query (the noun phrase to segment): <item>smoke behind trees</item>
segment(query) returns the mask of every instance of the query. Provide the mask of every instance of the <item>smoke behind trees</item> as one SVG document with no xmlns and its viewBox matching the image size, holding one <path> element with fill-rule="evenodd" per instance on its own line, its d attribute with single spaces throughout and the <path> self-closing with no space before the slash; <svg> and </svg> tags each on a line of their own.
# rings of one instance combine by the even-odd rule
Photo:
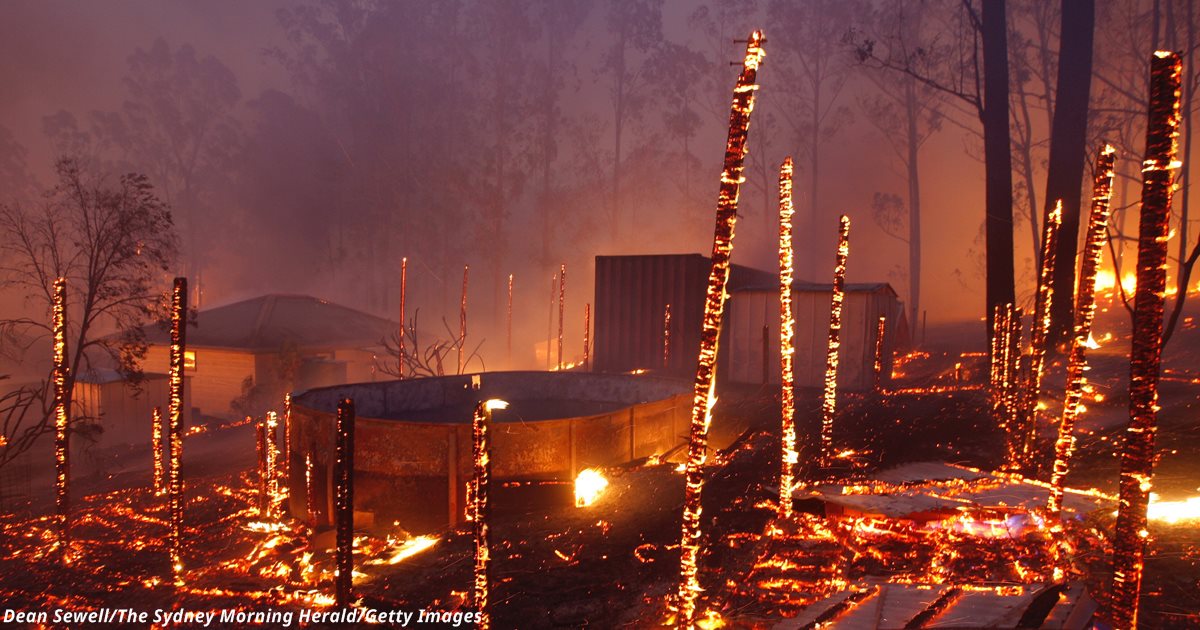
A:
<svg viewBox="0 0 1200 630">
<path fill-rule="evenodd" d="M 409 257 L 409 313 L 420 307 L 421 327 L 440 333 L 442 316 L 455 322 L 463 264 L 471 264 L 471 334 L 489 338 L 481 352 L 503 356 L 504 282 L 515 273 L 516 348 L 545 339 L 551 274 L 564 262 L 568 265 L 567 348 L 581 346 L 583 304 L 591 299 L 592 257 L 598 254 L 704 252 L 709 250 L 731 88 L 742 37 L 761 26 L 768 36 L 759 103 L 752 123 L 734 261 L 767 269 L 775 268 L 775 171 L 786 154 L 797 158 L 797 254 L 801 279 L 829 281 L 839 214 L 858 218 L 849 281 L 889 281 L 906 299 L 909 248 L 871 220 L 877 194 L 908 199 L 908 171 L 868 106 L 895 82 L 858 63 L 845 32 L 879 39 L 887 29 L 878 19 L 903 20 L 904 11 L 831 12 L 821 68 L 832 75 L 814 110 L 813 82 L 802 83 L 811 52 L 786 25 L 798 1 L 711 2 L 510 0 L 211 2 L 137 0 L 123 3 L 10 2 L 0 29 L 0 183 L 6 203 L 50 182 L 55 157 L 66 152 L 90 159 L 101 172 L 144 172 L 172 206 L 182 242 L 178 268 L 203 289 L 202 305 L 214 305 L 269 292 L 309 293 L 395 319 L 398 315 L 400 258 Z M 978 119 L 951 104 L 920 147 L 921 301 L 933 320 L 977 319 L 983 315 L 982 245 L 983 171 Z M 1121 86 L 1142 84 L 1136 46 L 1105 32 L 1140 23 L 1150 2 L 1098 1 L 1097 70 Z M 1031 17 L 1046 3 L 1010 1 L 1010 57 L 1037 58 L 1048 46 L 1050 66 L 1028 64 L 1052 77 L 1058 43 L 1056 16 Z M 1017 188 L 1043 194 L 1049 116 L 1034 98 L 1027 128 L 1035 186 L 1019 177 Z M 1029 213 L 1017 208 L 1017 296 L 1029 300 L 1033 284 Z M 1109 129 L 1136 130 L 1141 123 L 1116 109 L 1137 109 L 1120 93 L 1096 81 L 1091 101 L 1121 104 L 1096 113 Z M 919 2 L 921 13 L 958 24 L 961 2 Z M 817 208 L 810 207 L 809 171 L 814 154 L 819 161 Z M 903 206 L 885 227 L 894 233 L 908 230 Z M 1050 23 L 1049 39 L 1026 28 Z M 1014 70 L 1013 83 L 1040 80 Z"/>
</svg>

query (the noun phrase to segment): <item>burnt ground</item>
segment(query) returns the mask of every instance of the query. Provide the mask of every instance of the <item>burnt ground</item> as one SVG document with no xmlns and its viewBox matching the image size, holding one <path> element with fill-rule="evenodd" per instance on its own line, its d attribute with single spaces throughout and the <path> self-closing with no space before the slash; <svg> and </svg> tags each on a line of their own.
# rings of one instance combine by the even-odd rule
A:
<svg viewBox="0 0 1200 630">
<path fill-rule="evenodd" d="M 122 490 L 96 483 L 76 509 L 76 560 L 65 568 L 48 549 L 53 536 L 45 517 L 0 516 L 0 595 L 6 606 L 116 605 L 200 609 L 228 606 L 297 610 L 328 604 L 319 594 L 331 592 L 327 550 L 316 548 L 307 562 L 304 528 L 270 535 L 245 529 L 256 518 L 250 473 L 241 473 L 253 459 L 253 437 L 243 427 L 189 438 L 190 453 L 206 453 L 188 473 L 188 586 L 179 590 L 160 579 L 166 572 L 162 499 L 139 487 Z M 929 541 L 902 534 L 866 544 L 831 531 L 819 515 L 801 514 L 779 542 L 762 535 L 773 519 L 778 458 L 778 399 L 773 388 L 723 387 L 713 422 L 713 437 L 734 442 L 709 464 L 702 517 L 706 541 L 701 561 L 702 609 L 716 610 L 734 627 L 763 627 L 819 596 L 832 578 L 852 580 L 868 575 L 921 576 L 953 546 L 942 577 L 995 582 L 1021 582 L 1020 564 L 1031 570 L 1044 561 L 1040 539 Z M 580 509 L 571 504 L 569 485 L 540 485 L 498 489 L 492 518 L 494 627 L 644 627 L 661 623 L 671 615 L 666 603 L 677 586 L 682 479 L 673 462 L 606 470 L 611 486 L 595 505 Z M 838 448 L 850 451 L 839 471 L 821 471 L 806 465 L 801 477 L 857 475 L 911 461 L 944 460 L 988 469 L 998 465 L 1003 437 L 988 416 L 982 359 L 960 353 L 983 350 L 972 325 L 931 340 L 928 353 L 905 364 L 891 394 L 843 394 L 834 435 Z M 1169 347 L 1162 391 L 1156 489 L 1167 500 L 1197 494 L 1200 486 L 1200 331 L 1189 324 Z M 396 564 L 367 565 L 357 588 L 365 605 L 377 608 L 464 609 L 471 582 L 473 548 L 469 529 L 441 532 L 433 547 Z M 1141 628 L 1185 628 L 1200 624 L 1200 526 L 1153 524 L 1143 588 Z M 1122 383 L 1128 380 L 1119 313 L 1111 313 L 1113 339 L 1094 353 L 1090 378 L 1105 400 L 1088 402 L 1079 453 L 1068 485 L 1115 492 L 1120 438 L 1127 405 Z M 1111 515 L 1097 514 L 1075 526 L 1084 581 L 1102 602 L 1110 579 L 1104 533 L 1112 527 Z M 802 466 L 811 461 L 819 418 L 817 392 L 803 391 L 797 403 Z M 134 467 L 113 477 L 107 484 L 142 486 L 149 474 Z M 384 540 L 364 539 L 359 558 L 388 558 Z M 771 559 L 787 556 L 790 566 L 774 566 Z M 1052 370 L 1046 391 L 1057 389 Z"/>
</svg>

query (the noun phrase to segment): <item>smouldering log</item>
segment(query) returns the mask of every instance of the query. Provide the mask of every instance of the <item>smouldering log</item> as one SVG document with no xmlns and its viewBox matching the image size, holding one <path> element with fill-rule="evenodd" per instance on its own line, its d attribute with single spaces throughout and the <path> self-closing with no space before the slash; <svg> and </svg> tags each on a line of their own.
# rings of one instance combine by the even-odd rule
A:
<svg viewBox="0 0 1200 630">
<path fill-rule="evenodd" d="M 792 304 L 792 291 L 794 260 L 792 241 L 792 221 L 794 210 L 792 194 L 794 162 L 790 156 L 785 158 L 780 168 L 779 183 L 779 235 L 781 386 L 781 466 L 779 492 L 778 519 L 790 519 L 792 514 L 792 494 L 795 464 L 799 461 L 796 446 L 793 361 L 795 352 L 793 344 L 795 325 Z"/>
<path fill-rule="evenodd" d="M 458 374 L 464 373 L 464 359 L 465 341 L 467 333 L 467 305 L 468 285 L 469 265 L 464 265 L 462 292 L 460 303 L 460 334 L 458 344 Z"/>
<path fill-rule="evenodd" d="M 475 548 L 473 590 L 472 602 L 479 615 L 476 627 L 482 630 L 490 627 L 489 595 L 490 579 L 489 509 L 490 447 L 488 434 L 494 410 L 507 408 L 507 402 L 500 400 L 492 399 L 479 402 L 474 410 L 472 431 L 473 439 L 473 477 L 471 486 L 473 490 L 469 509 L 472 517 Z"/>
<path fill-rule="evenodd" d="M 565 302 L 565 264 L 560 265 L 559 280 L 558 317 L 557 356 L 557 364 L 559 371 L 564 368 L 563 350 L 564 340 L 564 324 Z"/>
<path fill-rule="evenodd" d="M 663 340 L 662 344 L 663 360 L 663 369 L 669 368 L 669 364 L 671 351 L 671 306 L 668 302 L 664 307 L 663 322 Z"/>
<path fill-rule="evenodd" d="M 169 552 L 176 585 L 182 585 L 183 566 L 182 562 L 183 486 L 181 464 L 183 441 L 183 374 L 186 343 L 187 281 L 184 277 L 176 277 L 173 284 L 171 319 L 171 339 L 169 377 L 168 434 L 169 452 L 167 484 L 170 522 Z"/>
<path fill-rule="evenodd" d="M 56 512 L 55 517 L 63 557 L 69 561 L 70 529 L 69 459 L 70 453 L 69 436 L 69 402 L 66 382 L 68 375 L 66 336 L 66 278 L 59 277 L 53 284 L 52 322 L 53 342 L 53 404 L 55 423 Z"/>
<path fill-rule="evenodd" d="M 401 266 L 400 295 L 400 326 L 398 336 L 398 361 L 397 372 L 399 380 L 405 378 L 406 307 L 407 279 L 407 257 L 403 257 Z"/>
<path fill-rule="evenodd" d="M 831 465 L 834 456 L 833 447 L 833 426 L 836 407 L 836 387 L 839 357 L 841 320 L 845 286 L 845 273 L 849 247 L 848 238 L 850 223 L 848 216 L 842 215 L 840 219 L 838 249 L 837 247 L 832 294 L 822 407 L 821 446 L 821 464 L 825 467 Z"/>
<path fill-rule="evenodd" d="M 874 354 L 874 388 L 876 391 L 880 390 L 882 379 L 884 342 L 886 330 L 886 316 L 881 314 L 878 318 Z"/>
<path fill-rule="evenodd" d="M 335 556 L 335 594 L 336 604 L 339 609 L 349 608 L 352 602 L 353 550 L 354 527 L 353 518 L 355 406 L 352 399 L 346 398 L 338 402 L 335 432 L 335 446 L 336 458 L 334 467 L 335 513 L 334 517 L 336 541 Z"/>
<path fill-rule="evenodd" d="M 1137 626 L 1138 601 L 1147 533 L 1146 526 L 1148 497 L 1152 482 L 1159 374 L 1160 370 L 1171 199 L 1175 172 L 1180 166 L 1177 157 L 1180 114 L 1181 62 L 1178 53 L 1155 52 L 1151 65 L 1150 94 L 1140 222 L 1131 352 L 1130 417 L 1122 453 L 1119 489 L 1119 505 L 1114 538 L 1114 580 L 1111 612 L 1114 628 L 1132 628 Z"/>
<path fill-rule="evenodd" d="M 165 465 L 163 447 L 163 418 L 160 406 L 155 406 L 152 410 L 152 447 L 153 469 L 153 488 L 156 495 L 163 494 L 165 487 Z"/>
<path fill-rule="evenodd" d="M 590 303 L 585 303 L 583 337 L 583 355 L 582 364 L 584 371 L 590 371 L 590 317 Z"/>
<path fill-rule="evenodd" d="M 1115 148 L 1106 144 L 1099 153 L 1096 160 L 1092 202 L 1075 301 L 1073 334 L 1067 362 L 1067 384 L 1061 420 L 1058 429 L 1048 505 L 1048 512 L 1053 519 L 1058 520 L 1062 507 L 1063 487 L 1075 445 L 1074 426 L 1080 412 L 1080 403 L 1084 392 L 1087 342 L 1090 335 L 1096 307 L 1095 295 L 1097 274 L 1107 233 L 1115 165 Z"/>
<path fill-rule="evenodd" d="M 1022 437 L 1019 456 L 1021 464 L 1027 468 L 1032 464 L 1031 460 L 1037 440 L 1038 427 L 1037 410 L 1043 377 L 1047 342 L 1051 321 L 1051 311 L 1055 297 L 1052 282 L 1055 272 L 1058 240 L 1062 219 L 1062 201 L 1058 200 L 1055 208 L 1047 218 L 1043 236 L 1043 248 L 1041 254 L 1041 263 L 1033 319 L 1031 323 L 1030 341 L 1029 376 L 1021 405 L 1020 418 L 1017 429 Z"/>
<path fill-rule="evenodd" d="M 700 546 L 700 520 L 703 467 L 708 448 L 707 439 L 714 397 L 716 359 L 732 250 L 738 200 L 741 185 L 750 115 L 755 104 L 757 70 L 764 56 L 762 31 L 754 31 L 749 37 L 743 67 L 735 86 L 731 110 L 730 125 L 718 199 L 710 275 L 708 280 L 694 392 L 685 478 L 686 482 L 681 534 L 680 578 L 677 606 L 680 626 L 688 628 L 694 627 L 696 620 L 696 600 L 701 590 L 697 573 L 697 558 Z"/>
</svg>

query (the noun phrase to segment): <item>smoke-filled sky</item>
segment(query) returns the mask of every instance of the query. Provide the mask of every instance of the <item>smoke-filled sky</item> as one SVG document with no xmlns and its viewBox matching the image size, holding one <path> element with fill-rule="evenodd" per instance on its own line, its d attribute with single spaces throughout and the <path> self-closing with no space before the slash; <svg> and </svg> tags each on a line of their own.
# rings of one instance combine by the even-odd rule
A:
<svg viewBox="0 0 1200 630">
<path fill-rule="evenodd" d="M 472 265 L 471 296 L 476 322 L 501 321 L 503 280 L 515 273 L 517 320 L 532 338 L 545 328 L 549 278 L 561 262 L 568 265 L 568 318 L 580 318 L 591 293 L 592 258 L 597 254 L 705 252 L 709 249 L 733 80 L 749 28 L 764 28 L 767 40 L 758 109 L 753 116 L 734 261 L 770 270 L 776 266 L 776 168 L 788 153 L 796 157 L 798 276 L 819 282 L 831 275 L 837 215 L 852 216 L 850 282 L 888 281 L 909 301 L 908 263 L 907 237 L 908 173 L 894 139 L 901 75 L 855 61 L 853 41 L 883 43 L 899 32 L 931 50 L 930 73 L 944 73 L 956 50 L 972 44 L 957 1 L 859 3 L 830 1 L 562 0 L 363 2 L 114 1 L 102 2 L 12 1 L 5 4 L 0 31 L 0 124 L 25 151 L 25 166 L 41 186 L 52 184 L 54 159 L 65 151 L 85 151 L 98 173 L 144 172 L 173 207 L 182 245 L 175 270 L 199 281 L 206 306 L 271 292 L 309 293 L 396 318 L 399 258 L 409 257 L 411 303 L 428 323 L 456 310 L 463 263 Z M 983 313 L 983 171 L 978 113 L 961 99 L 919 86 L 922 308 L 933 322 L 980 318 Z M 1058 27 L 1057 2 L 1010 2 L 1010 82 L 1026 91 L 1034 189 L 1041 212 L 1049 117 L 1042 94 L 1053 89 Z M 1149 2 L 1099 1 L 1093 101 L 1114 110 L 1142 108 L 1115 86 L 1142 86 L 1139 58 L 1151 45 L 1138 40 Z M 1033 280 L 1025 179 L 1014 174 L 1018 296 L 1029 298 Z M 1129 149 L 1140 153 L 1139 118 L 1120 124 L 1094 117 L 1092 138 L 1125 124 Z M 892 201 L 892 219 L 876 217 L 877 200 Z M 1025 124 L 1014 100 L 1014 126 Z M 812 179 L 814 146 L 819 173 Z"/>
</svg>

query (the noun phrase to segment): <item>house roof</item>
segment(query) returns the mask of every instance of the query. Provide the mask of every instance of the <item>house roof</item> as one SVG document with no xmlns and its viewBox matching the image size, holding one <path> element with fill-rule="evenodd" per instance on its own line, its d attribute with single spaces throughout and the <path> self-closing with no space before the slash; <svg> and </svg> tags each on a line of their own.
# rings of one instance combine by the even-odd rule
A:
<svg viewBox="0 0 1200 630">
<path fill-rule="evenodd" d="M 198 312 L 193 322 L 189 321 L 186 340 L 189 347 L 212 347 L 254 350 L 278 350 L 288 342 L 303 348 L 353 348 L 374 346 L 398 327 L 397 323 L 357 310 L 307 295 L 270 294 Z M 148 343 L 169 344 L 169 332 L 157 326 L 150 326 L 145 329 Z"/>
<path fill-rule="evenodd" d="M 868 293 L 883 292 L 896 296 L 896 292 L 889 283 L 883 282 L 873 283 L 846 283 L 844 290 L 851 293 L 864 292 Z M 820 283 L 797 281 L 792 283 L 793 291 L 802 292 L 831 293 L 833 289 L 832 283 Z M 778 276 L 774 276 L 775 282 L 766 284 L 762 283 L 748 284 L 731 289 L 730 293 L 747 292 L 761 292 L 765 291 L 774 292 L 779 292 Z"/>
</svg>

